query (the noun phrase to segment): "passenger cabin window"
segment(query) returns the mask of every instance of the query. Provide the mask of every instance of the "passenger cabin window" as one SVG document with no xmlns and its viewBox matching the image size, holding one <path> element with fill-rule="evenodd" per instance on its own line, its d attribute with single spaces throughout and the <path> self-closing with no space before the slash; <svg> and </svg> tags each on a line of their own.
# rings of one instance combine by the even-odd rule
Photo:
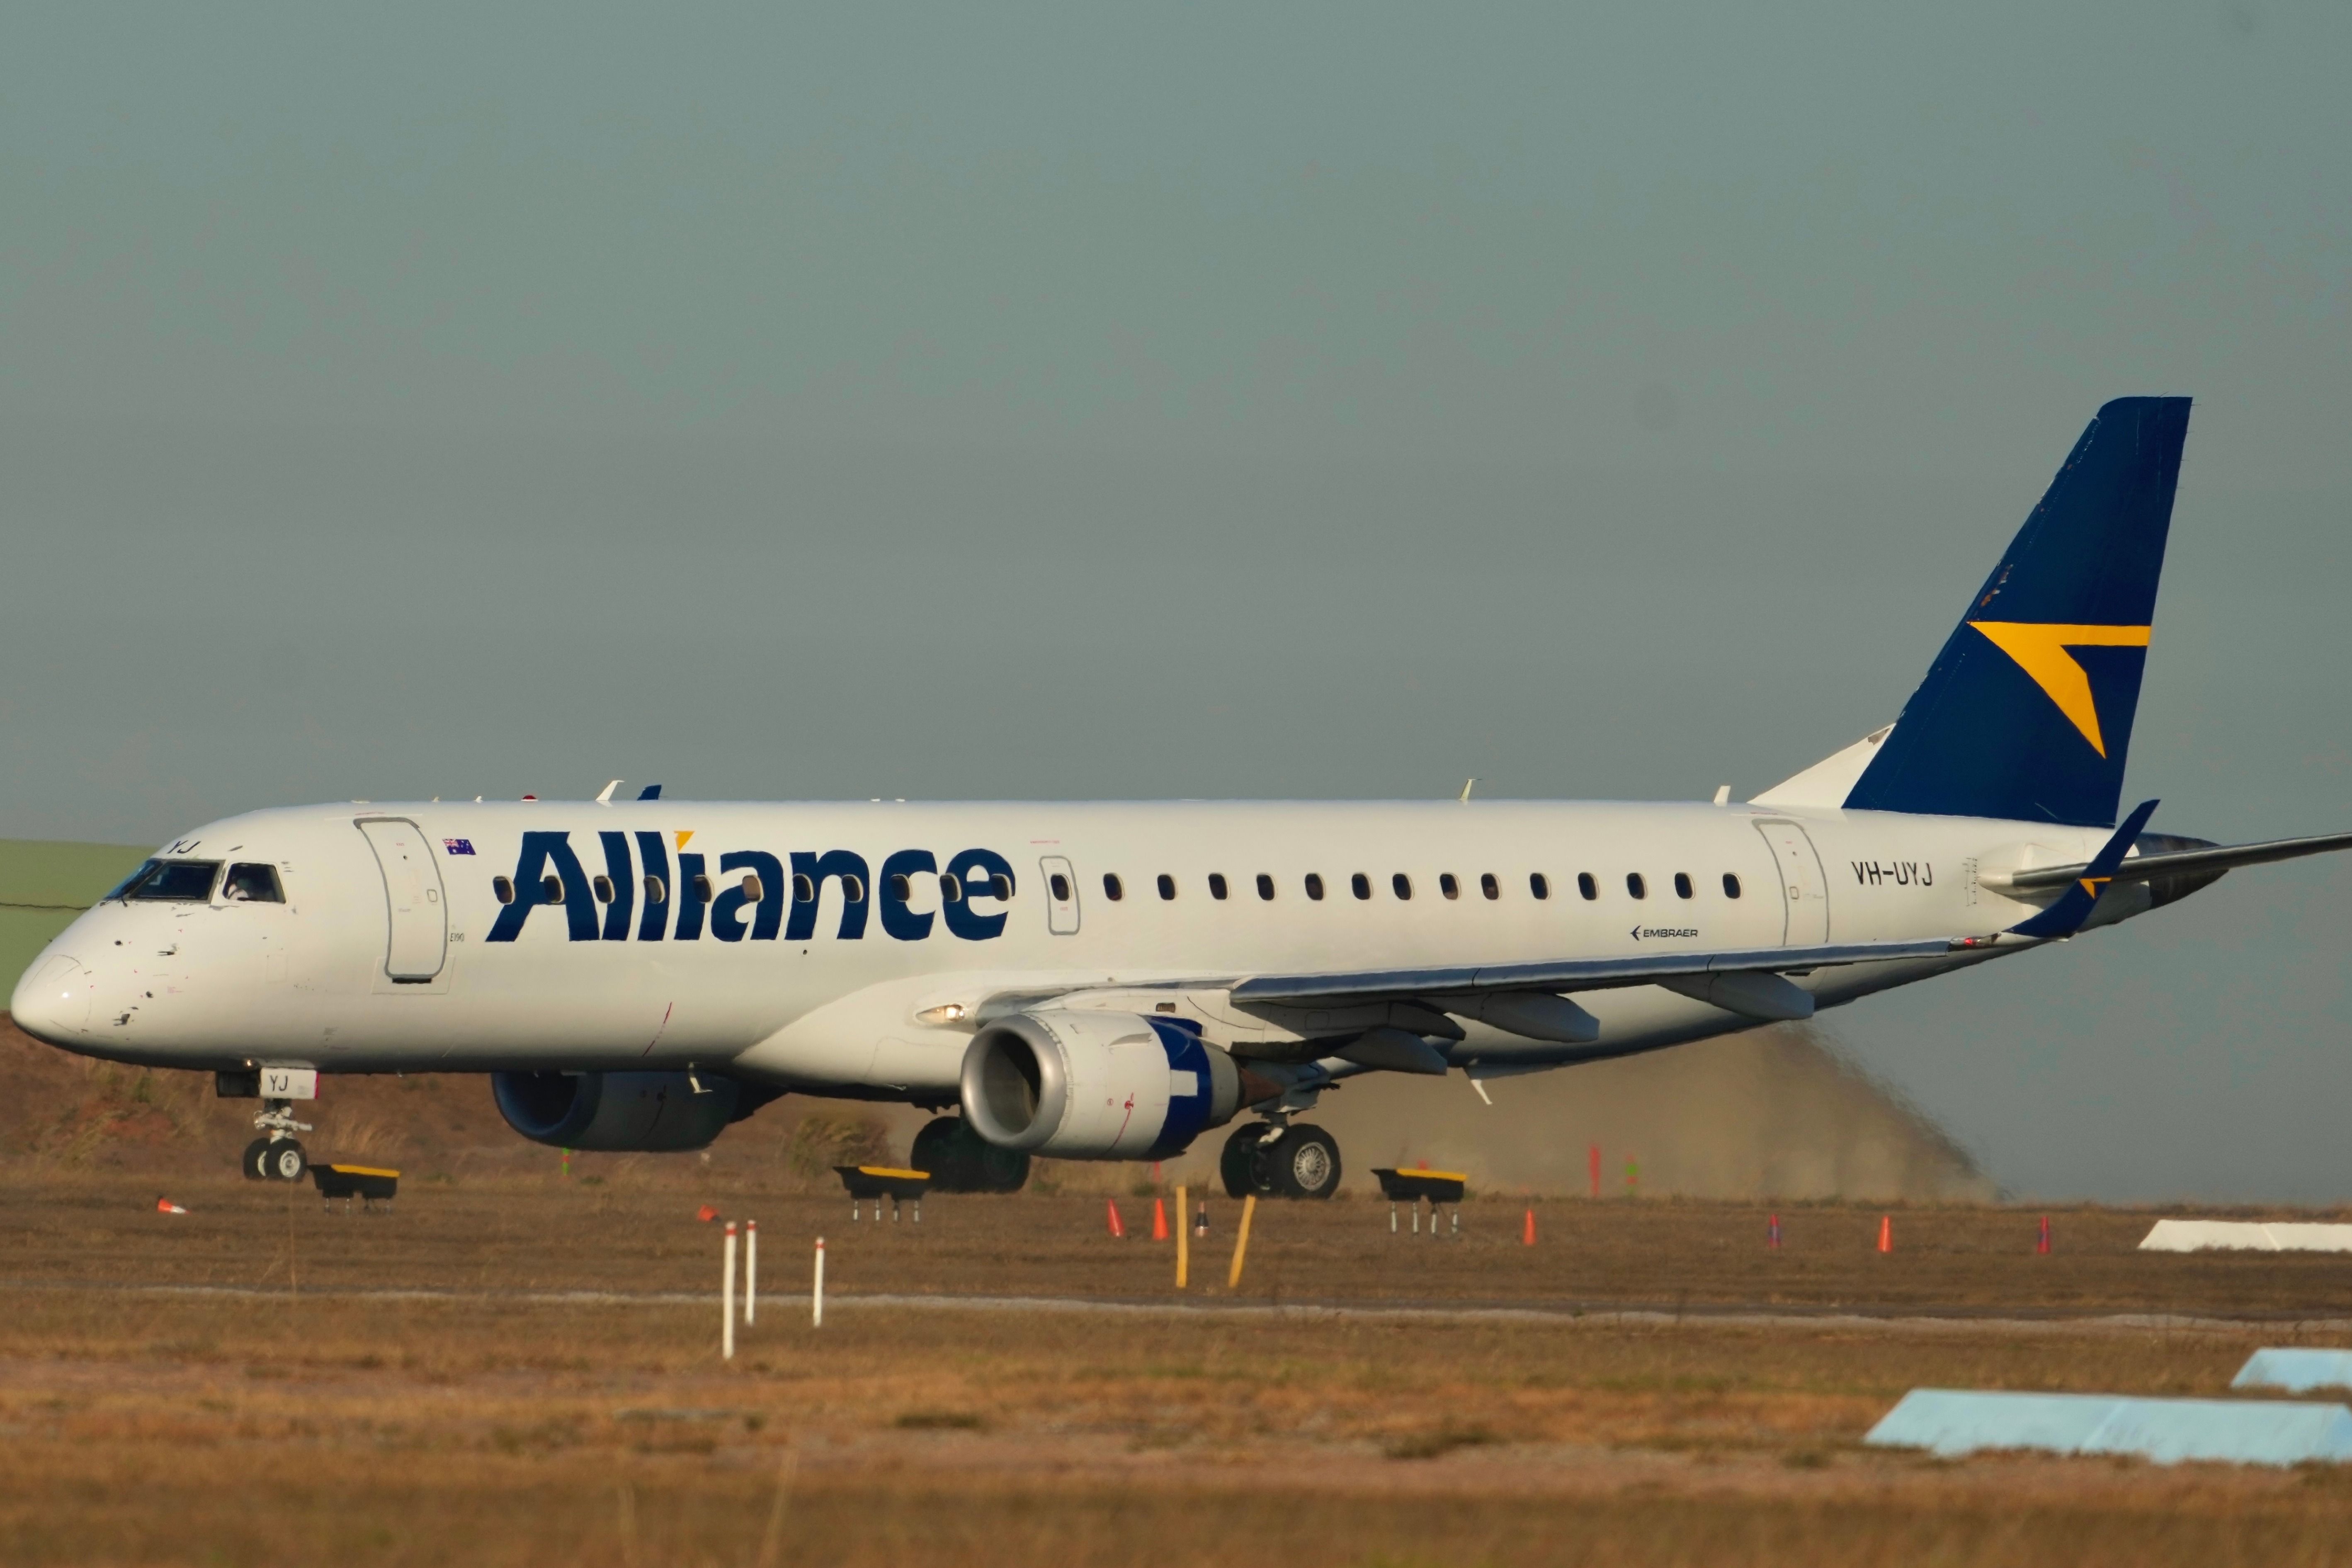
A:
<svg viewBox="0 0 2352 1568">
<path fill-rule="evenodd" d="M 1692 880 L 1686 873 L 1677 871 L 1674 878 L 1674 886 L 1677 897 L 1684 900 L 1689 900 L 1695 895 Z"/>
<path fill-rule="evenodd" d="M 862 903 L 866 900 L 866 889 L 863 879 L 853 875 L 841 878 L 841 884 L 845 900 L 853 904 Z M 1001 898 L 1008 893 L 1000 893 Z"/>
<path fill-rule="evenodd" d="M 1123 886 L 1120 879 L 1117 874 L 1106 873 L 1103 879 L 1105 897 L 1111 901 L 1120 901 L 1123 898 Z"/>
<path fill-rule="evenodd" d="M 1496 900 L 1499 899 L 1499 880 L 1492 872 L 1482 874 L 1480 880 L 1482 894 L 1489 900 Z"/>
<path fill-rule="evenodd" d="M 542 902 L 551 905 L 562 905 L 564 901 L 564 889 L 561 877 L 550 873 L 542 879 Z"/>
<path fill-rule="evenodd" d="M 1577 879 L 1578 887 L 1581 898 L 1587 901 L 1595 901 L 1598 898 L 1598 886 L 1596 879 L 1590 872 L 1580 872 Z"/>
<path fill-rule="evenodd" d="M 745 902 L 755 904 L 762 900 L 764 894 L 764 889 L 761 878 L 755 873 L 747 872 L 741 879 L 740 885 Z"/>
<path fill-rule="evenodd" d="M 1255 878 L 1255 885 L 1258 895 L 1263 901 L 1272 901 L 1276 894 L 1274 879 L 1270 875 L 1260 873 Z"/>
<path fill-rule="evenodd" d="M 1727 899 L 1736 900 L 1740 898 L 1742 889 L 1738 878 L 1732 873 L 1724 873 L 1721 879 L 1724 894 Z"/>
<path fill-rule="evenodd" d="M 1360 900 L 1368 900 L 1371 896 L 1370 883 L 1367 875 L 1360 872 L 1352 875 L 1350 881 L 1351 890 L 1355 898 Z"/>
<path fill-rule="evenodd" d="M 493 892 L 497 901 L 502 905 L 511 905 L 515 896 L 514 883 L 507 876 L 499 875 L 493 878 Z"/>
<path fill-rule="evenodd" d="M 1010 900 L 1014 895 L 1014 879 L 1007 873 L 996 873 L 990 880 L 991 890 L 995 898 L 1002 900 Z M 862 890 L 858 898 L 862 900 Z"/>
<path fill-rule="evenodd" d="M 805 904 L 814 902 L 816 899 L 815 884 L 807 874 L 796 873 L 792 877 L 792 890 L 793 902 Z M 747 890 L 752 879 L 747 877 Z"/>
<path fill-rule="evenodd" d="M 1460 896 L 1460 889 L 1458 881 L 1452 873 L 1441 874 L 1439 880 L 1442 896 L 1450 900 L 1458 900 Z"/>
<path fill-rule="evenodd" d="M 597 902 L 609 904 L 613 901 L 614 894 L 614 885 L 609 876 L 599 874 L 592 879 L 592 891 Z"/>
<path fill-rule="evenodd" d="M 264 863 L 239 863 L 231 865 L 224 882 L 222 895 L 225 901 L 282 903 L 286 900 L 274 866 Z"/>
<path fill-rule="evenodd" d="M 1225 900 L 1228 897 L 1228 882 L 1222 873 L 1211 873 L 1207 879 L 1209 888 L 1213 899 L 1220 901 Z"/>
<path fill-rule="evenodd" d="M 1549 900 L 1550 890 L 1548 878 L 1542 873 L 1538 872 L 1530 874 L 1529 881 L 1531 894 L 1538 900 Z"/>
<path fill-rule="evenodd" d="M 1157 889 L 1160 897 L 1163 901 L 1175 900 L 1176 894 L 1176 885 L 1173 877 L 1164 873 L 1159 875 L 1156 879 Z"/>
<path fill-rule="evenodd" d="M 892 900 L 899 903 L 905 903 L 910 899 L 912 891 L 910 878 L 904 874 L 893 874 L 889 879 L 889 893 Z"/>
<path fill-rule="evenodd" d="M 942 900 L 947 903 L 958 903 L 963 900 L 964 893 L 961 879 L 951 874 L 941 874 L 939 879 Z"/>
<path fill-rule="evenodd" d="M 1412 887 L 1409 877 L 1402 872 L 1392 875 L 1391 885 L 1395 897 L 1401 901 L 1409 901 L 1412 896 Z"/>
<path fill-rule="evenodd" d="M 1052 897 L 1055 901 L 1066 903 L 1071 900 L 1072 889 L 1069 879 L 1058 872 L 1051 876 L 1049 882 Z"/>
<path fill-rule="evenodd" d="M 1636 900 L 1646 899 L 1646 884 L 1643 876 L 1637 872 L 1627 874 L 1626 886 L 1629 895 Z"/>
<path fill-rule="evenodd" d="M 644 895 L 647 905 L 661 905 L 666 903 L 667 899 L 667 884 L 661 877 L 649 875 L 643 879 Z"/>
<path fill-rule="evenodd" d="M 1323 880 L 1318 873 L 1307 873 L 1304 879 L 1304 887 L 1309 900 L 1313 901 L 1321 901 L 1325 897 L 1325 888 Z"/>
<path fill-rule="evenodd" d="M 699 903 L 709 904 L 713 900 L 713 887 L 708 875 L 697 875 L 692 879 L 691 889 L 694 899 Z"/>
<path fill-rule="evenodd" d="M 121 897 L 130 901 L 171 901 L 208 902 L 222 865 L 220 861 L 179 861 L 153 860 L 124 889 Z"/>
</svg>

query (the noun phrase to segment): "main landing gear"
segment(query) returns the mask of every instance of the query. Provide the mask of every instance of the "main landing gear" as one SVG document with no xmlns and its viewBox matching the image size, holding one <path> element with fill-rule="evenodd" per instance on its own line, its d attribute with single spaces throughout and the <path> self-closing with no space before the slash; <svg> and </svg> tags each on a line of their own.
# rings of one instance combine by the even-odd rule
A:
<svg viewBox="0 0 2352 1568">
<path fill-rule="evenodd" d="M 1307 1124 L 1286 1124 L 1268 1120 L 1240 1127 L 1229 1135 L 1220 1159 L 1220 1172 L 1227 1194 L 1237 1199 L 1251 1194 L 1307 1199 L 1328 1199 L 1338 1191 L 1343 1171 L 1337 1141 L 1322 1128 Z"/>
<path fill-rule="evenodd" d="M 1025 1184 L 1030 1169 L 1030 1155 L 1024 1152 L 1000 1148 L 984 1141 L 961 1117 L 940 1116 L 929 1122 L 914 1137 L 909 1154 L 911 1167 L 929 1173 L 931 1189 L 938 1192 L 1007 1194 L 1019 1192 Z"/>
<path fill-rule="evenodd" d="M 265 1134 L 246 1146 L 240 1165 L 247 1179 L 299 1182 L 309 1171 L 307 1154 L 294 1133 L 314 1130 L 312 1125 L 297 1121 L 292 1115 L 290 1100 L 268 1100 L 254 1118 L 255 1128 Z"/>
</svg>

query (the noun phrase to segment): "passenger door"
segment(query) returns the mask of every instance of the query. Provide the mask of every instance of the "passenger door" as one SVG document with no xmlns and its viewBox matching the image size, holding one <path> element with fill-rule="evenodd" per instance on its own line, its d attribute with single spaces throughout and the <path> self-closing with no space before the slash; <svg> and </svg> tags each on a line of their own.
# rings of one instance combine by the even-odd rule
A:
<svg viewBox="0 0 2352 1568">
<path fill-rule="evenodd" d="M 437 976 L 445 965 L 447 942 L 447 917 L 443 888 L 430 843 L 415 824 L 404 819 L 368 818 L 356 822 L 375 854 L 384 881 L 390 929 L 383 973 L 399 984 L 424 984 Z"/>
<path fill-rule="evenodd" d="M 1070 862 L 1062 857 L 1042 857 L 1040 863 L 1047 902 L 1049 931 L 1054 934 L 1076 934 L 1079 929 L 1080 914 L 1076 877 Z"/>
<path fill-rule="evenodd" d="M 1756 824 L 1771 848 L 1778 869 L 1785 912 L 1783 945 L 1815 946 L 1828 942 L 1830 923 L 1827 885 L 1817 852 L 1801 827 L 1792 821 L 1767 820 Z"/>
</svg>

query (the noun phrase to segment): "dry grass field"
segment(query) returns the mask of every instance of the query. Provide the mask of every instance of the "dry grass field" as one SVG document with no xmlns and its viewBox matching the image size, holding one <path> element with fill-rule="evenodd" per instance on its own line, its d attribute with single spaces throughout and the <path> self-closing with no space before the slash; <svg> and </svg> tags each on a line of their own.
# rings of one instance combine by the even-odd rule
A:
<svg viewBox="0 0 2352 1568">
<path fill-rule="evenodd" d="M 154 1214 L 154 1178 L 26 1176 L 0 1185 L 0 1562 L 362 1564 L 1160 1563 L 1394 1564 L 1886 1563 L 2301 1563 L 2352 1560 L 2352 1475 L 2002 1458 L 1949 1463 L 1861 1448 L 1860 1435 L 1916 1384 L 2216 1394 L 2257 1343 L 2352 1342 L 2352 1264 L 2313 1258 L 2148 1258 L 2132 1249 L 2150 1215 L 2091 1210 L 2053 1213 L 2054 1253 L 2033 1255 L 2034 1214 L 1989 1207 L 1895 1209 L 1895 1253 L 1874 1251 L 1879 1209 L 1823 1205 L 1783 1210 L 1784 1250 L 1765 1251 L 1763 1209 L 1684 1202 L 1539 1203 L 1538 1247 L 1520 1245 L 1521 1201 L 1468 1205 L 1463 1240 L 1390 1236 L 1382 1204 L 1261 1206 L 1243 1286 L 1223 1287 L 1236 1205 L 1219 1200 L 1186 1297 L 1172 1293 L 1170 1246 L 1148 1241 L 1150 1200 L 1121 1200 L 1132 1240 L 1106 1236 L 1101 1196 L 933 1199 L 917 1225 L 849 1224 L 845 1201 L 726 1184 L 703 1192 L 672 1172 L 654 1180 L 411 1183 L 391 1215 L 326 1215 L 309 1192 L 212 1177 L 173 1184 L 187 1216 Z M 695 1218 L 701 1203 L 761 1221 L 768 1306 L 730 1366 L 717 1358 L 717 1228 Z M 822 1330 L 806 1313 L 808 1247 L 824 1233 L 834 1295 Z"/>
</svg>

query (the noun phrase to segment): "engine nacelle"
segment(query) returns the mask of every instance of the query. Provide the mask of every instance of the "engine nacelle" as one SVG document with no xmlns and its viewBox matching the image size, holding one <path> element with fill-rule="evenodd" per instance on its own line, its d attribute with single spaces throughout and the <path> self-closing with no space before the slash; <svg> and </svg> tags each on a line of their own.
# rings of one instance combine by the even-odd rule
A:
<svg viewBox="0 0 2352 1568">
<path fill-rule="evenodd" d="M 1060 1158 L 1118 1160 L 1164 1159 L 1181 1152 L 1200 1132 L 1229 1121 L 1244 1103 L 1243 1073 L 1230 1055 L 1171 1019 L 1108 1012 L 1052 1010 L 1013 1015 L 982 1028 L 966 1051 L 961 1076 L 961 1101 L 967 1122 L 992 1144 Z"/>
<path fill-rule="evenodd" d="M 542 1143 L 572 1150 L 614 1152 L 673 1152 L 698 1150 L 709 1144 L 728 1124 L 758 1106 L 732 1079 L 671 1071 L 625 1071 L 617 1072 L 498 1072 L 491 1075 L 494 1098 L 503 1118 L 519 1134 Z"/>
</svg>

